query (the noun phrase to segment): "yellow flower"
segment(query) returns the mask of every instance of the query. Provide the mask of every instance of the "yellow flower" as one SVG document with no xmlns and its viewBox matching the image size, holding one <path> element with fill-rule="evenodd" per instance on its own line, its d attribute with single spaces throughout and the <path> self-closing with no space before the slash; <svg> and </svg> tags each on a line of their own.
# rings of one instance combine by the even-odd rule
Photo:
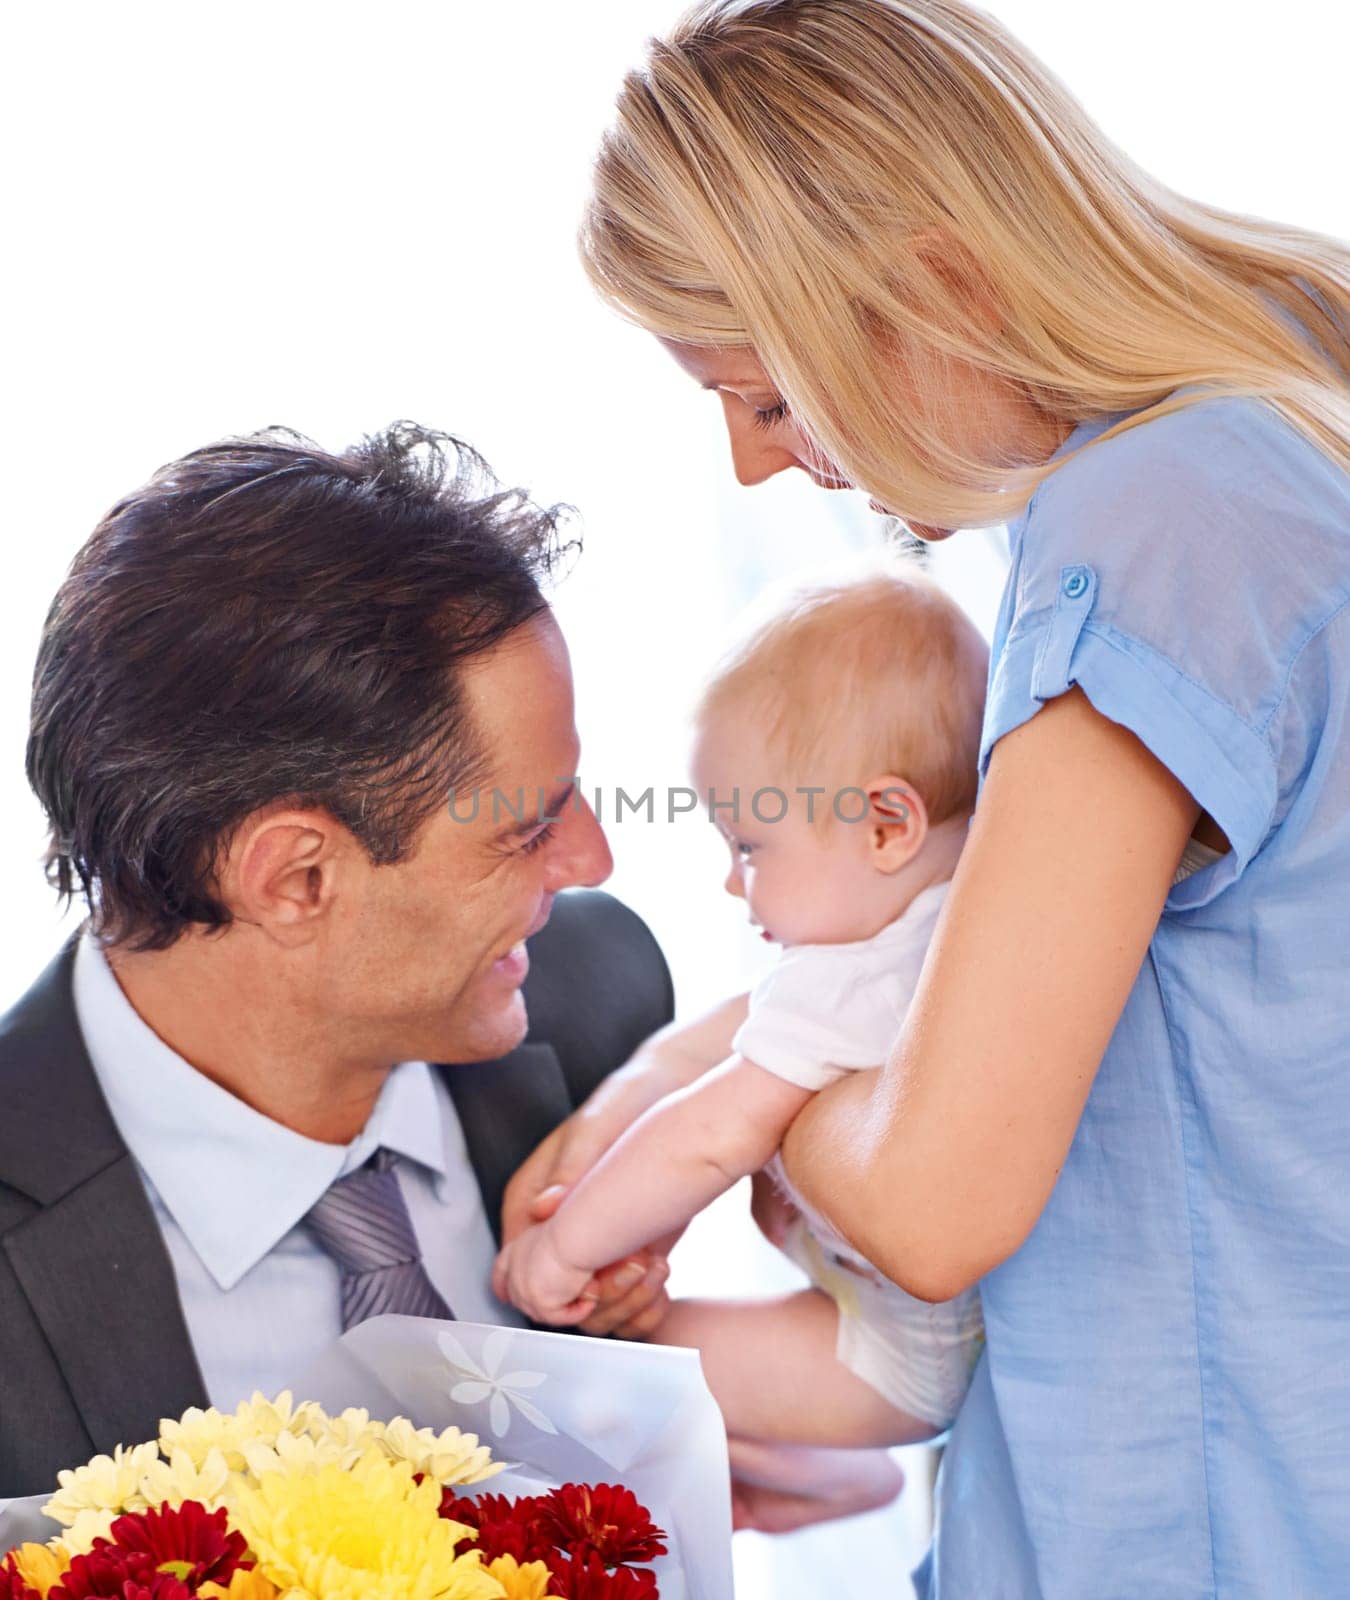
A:
<svg viewBox="0 0 1350 1600">
<path fill-rule="evenodd" d="M 228 1588 L 214 1582 L 208 1582 L 197 1589 L 197 1594 L 207 1600 L 276 1600 L 279 1590 L 255 1569 L 249 1571 L 235 1570 Z"/>
<path fill-rule="evenodd" d="M 65 1551 L 54 1546 L 34 1543 L 25 1543 L 12 1553 L 18 1573 L 25 1584 L 36 1590 L 44 1600 L 52 1586 L 56 1584 L 65 1572 L 68 1561 Z"/>
<path fill-rule="evenodd" d="M 215 1409 L 190 1408 L 180 1420 L 161 1419 L 159 1447 L 169 1459 L 176 1448 L 184 1451 L 198 1468 L 202 1467 L 211 1452 L 218 1449 L 232 1472 L 245 1471 L 244 1447 L 257 1442 L 274 1446 L 283 1432 L 298 1435 L 308 1431 L 321 1409 L 311 1403 L 294 1408 L 291 1392 L 283 1391 L 274 1402 L 255 1392 L 250 1401 L 241 1402 L 233 1414 L 223 1414 Z"/>
<path fill-rule="evenodd" d="M 98 1455 L 83 1467 L 58 1472 L 59 1490 L 42 1509 L 45 1515 L 69 1527 L 83 1511 L 100 1511 L 144 1510 L 146 1502 L 140 1488 L 141 1477 L 158 1458 L 158 1446 L 152 1442 L 128 1448 L 118 1445 L 112 1456 Z"/>
<path fill-rule="evenodd" d="M 506 1554 L 489 1563 L 488 1569 L 504 1588 L 507 1600 L 557 1600 L 549 1591 L 551 1576 L 548 1566 L 542 1560 L 519 1565 L 514 1556 Z"/>
<path fill-rule="evenodd" d="M 444 1486 L 479 1484 L 504 1471 L 505 1463 L 494 1463 L 489 1448 L 480 1446 L 477 1435 L 461 1433 L 458 1428 L 448 1427 L 439 1434 L 429 1428 L 416 1429 L 407 1418 L 399 1417 L 385 1425 L 382 1442 L 385 1452 L 394 1459 L 407 1461 L 416 1473 L 427 1474 Z"/>
<path fill-rule="evenodd" d="M 294 1587 L 317 1600 L 502 1600 L 504 1587 L 483 1568 L 477 1550 L 456 1559 L 455 1546 L 473 1534 L 463 1525 L 438 1516 L 442 1487 L 430 1477 L 417 1484 L 409 1463 L 392 1461 L 373 1448 L 348 1470 L 329 1462 L 305 1474 L 267 1473 L 254 1488 L 238 1479 L 232 1492 L 232 1522 L 245 1537 L 262 1574 L 284 1592 Z"/>
</svg>

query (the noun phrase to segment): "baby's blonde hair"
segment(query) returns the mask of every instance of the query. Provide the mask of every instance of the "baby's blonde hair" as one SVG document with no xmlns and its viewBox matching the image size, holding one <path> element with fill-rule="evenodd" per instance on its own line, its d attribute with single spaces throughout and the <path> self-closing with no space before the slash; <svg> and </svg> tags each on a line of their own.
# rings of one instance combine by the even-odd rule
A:
<svg viewBox="0 0 1350 1600">
<path fill-rule="evenodd" d="M 989 651 L 978 630 L 957 604 L 915 565 L 898 563 L 857 576 L 798 585 L 726 653 L 709 678 L 693 714 L 696 733 L 716 727 L 746 730 L 783 788 L 816 785 L 833 792 L 887 773 L 906 779 L 923 800 L 931 825 L 972 811 L 976 800 L 978 758 Z M 814 815 L 827 827 L 834 813 L 829 795 Z"/>
<path fill-rule="evenodd" d="M 1350 468 L 1350 254 L 1341 243 L 1295 228 L 1239 216 L 1183 198 L 1146 174 L 1113 146 L 1051 73 L 992 18 L 960 0 L 703 0 L 651 48 L 647 65 L 624 80 L 615 123 L 600 149 L 581 239 L 584 264 L 602 296 L 649 331 L 692 346 L 753 348 L 814 449 L 901 516 L 947 528 L 1004 522 L 1069 455 L 1036 464 L 978 461 L 960 448 L 940 409 L 947 363 L 958 361 L 1009 385 L 1063 424 L 1118 411 L 1136 412 L 1094 442 L 1214 394 L 1260 396 L 1339 464 Z M 897 351 L 932 406 L 908 407 L 898 399 L 892 367 Z M 971 315 L 972 282 L 998 311 L 987 319 Z"/>
</svg>

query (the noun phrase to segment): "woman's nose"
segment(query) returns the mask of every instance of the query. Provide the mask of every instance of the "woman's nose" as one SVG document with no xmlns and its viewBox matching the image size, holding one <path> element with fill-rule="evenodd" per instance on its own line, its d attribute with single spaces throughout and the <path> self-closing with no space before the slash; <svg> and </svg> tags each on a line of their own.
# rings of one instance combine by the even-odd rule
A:
<svg viewBox="0 0 1350 1600">
<path fill-rule="evenodd" d="M 794 453 L 765 435 L 753 422 L 754 411 L 732 396 L 723 396 L 724 413 L 735 474 L 739 483 L 744 486 L 756 486 L 782 471 L 802 465 Z"/>
</svg>

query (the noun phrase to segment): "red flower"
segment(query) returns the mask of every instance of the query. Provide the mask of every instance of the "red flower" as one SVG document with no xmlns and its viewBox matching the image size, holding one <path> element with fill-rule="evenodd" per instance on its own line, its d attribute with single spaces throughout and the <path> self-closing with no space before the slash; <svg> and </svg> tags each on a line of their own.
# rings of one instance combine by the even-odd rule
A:
<svg viewBox="0 0 1350 1600">
<path fill-rule="evenodd" d="M 49 1600 L 191 1600 L 192 1592 L 178 1575 L 156 1571 L 153 1557 L 145 1551 L 122 1549 L 100 1538 L 89 1553 L 75 1558 L 60 1583 L 49 1590 Z"/>
<path fill-rule="evenodd" d="M 539 1528 L 558 1546 L 568 1550 L 576 1546 L 595 1552 L 607 1566 L 649 1561 L 666 1553 L 665 1533 L 651 1522 L 649 1511 L 638 1502 L 632 1491 L 622 1486 L 603 1484 L 595 1486 L 568 1484 L 541 1499 L 538 1515 Z"/>
<path fill-rule="evenodd" d="M 182 1580 L 193 1589 L 212 1580 L 227 1587 L 235 1570 L 251 1568 L 255 1563 L 245 1559 L 247 1548 L 243 1535 L 229 1529 L 226 1509 L 222 1508 L 209 1514 L 199 1502 L 187 1501 L 177 1508 L 163 1507 L 147 1509 L 144 1513 L 123 1515 L 111 1525 L 111 1543 L 120 1549 L 145 1555 L 156 1574 L 169 1574 Z"/>
<path fill-rule="evenodd" d="M 654 1574 L 648 1569 L 636 1570 L 622 1566 L 611 1572 L 597 1552 L 576 1547 L 570 1555 L 552 1557 L 549 1563 L 551 1574 L 550 1593 L 564 1600 L 657 1600 L 658 1590 Z"/>
<path fill-rule="evenodd" d="M 27 1584 L 20 1575 L 15 1564 L 14 1557 L 10 1555 L 0 1562 L 0 1600 L 39 1600 L 39 1592 Z"/>
<path fill-rule="evenodd" d="M 538 1511 L 541 1503 L 536 1497 L 524 1497 L 514 1502 L 499 1494 L 488 1493 L 474 1498 L 460 1498 L 447 1488 L 443 1492 L 440 1510 L 441 1517 L 463 1523 L 475 1529 L 478 1536 L 474 1548 L 481 1550 L 485 1561 L 489 1562 L 503 1555 L 511 1555 L 520 1563 L 549 1559 L 554 1551 L 554 1541 L 538 1526 Z"/>
</svg>

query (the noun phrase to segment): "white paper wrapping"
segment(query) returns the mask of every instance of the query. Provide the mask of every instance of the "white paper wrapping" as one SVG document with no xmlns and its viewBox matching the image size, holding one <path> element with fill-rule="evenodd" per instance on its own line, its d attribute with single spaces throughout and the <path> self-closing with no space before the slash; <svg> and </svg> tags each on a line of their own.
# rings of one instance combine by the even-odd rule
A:
<svg viewBox="0 0 1350 1600">
<path fill-rule="evenodd" d="M 297 1400 L 316 1400 L 330 1413 L 361 1406 L 381 1421 L 400 1415 L 437 1430 L 452 1425 L 476 1434 L 509 1469 L 480 1488 L 509 1495 L 530 1494 L 568 1482 L 621 1482 L 631 1489 L 669 1536 L 669 1555 L 653 1563 L 663 1600 L 733 1600 L 728 1456 L 722 1417 L 704 1381 L 696 1351 L 470 1323 L 387 1316 L 369 1320 L 350 1331 L 290 1386 Z M 47 1493 L 0 1508 L 0 1552 L 29 1539 L 45 1540 L 60 1530 L 40 1516 Z"/>
</svg>

